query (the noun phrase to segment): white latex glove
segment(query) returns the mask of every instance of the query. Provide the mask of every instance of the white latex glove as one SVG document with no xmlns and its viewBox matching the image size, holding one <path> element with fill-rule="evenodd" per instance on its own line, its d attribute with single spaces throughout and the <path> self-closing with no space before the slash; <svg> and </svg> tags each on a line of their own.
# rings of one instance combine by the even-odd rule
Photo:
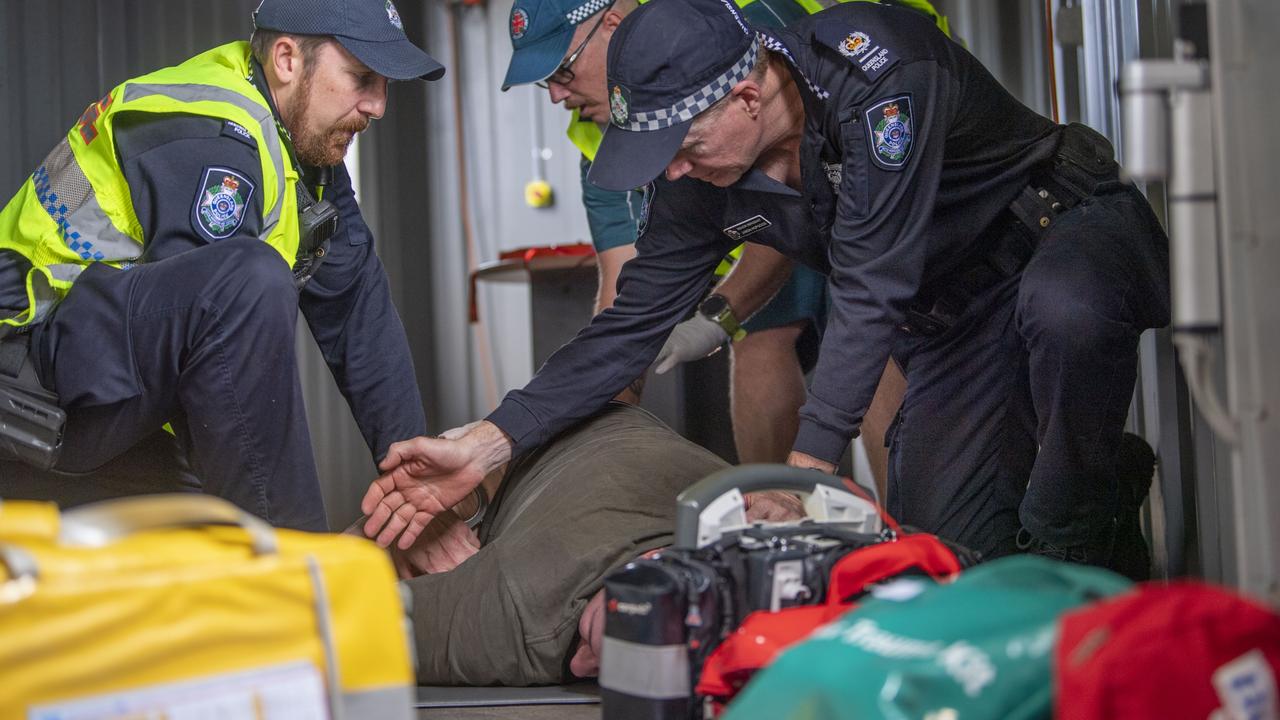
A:
<svg viewBox="0 0 1280 720">
<path fill-rule="evenodd" d="M 727 333 L 718 323 L 696 312 L 691 318 L 677 325 L 673 330 L 655 360 L 657 374 L 663 374 L 679 364 L 703 358 L 715 352 L 730 338 Z"/>
</svg>

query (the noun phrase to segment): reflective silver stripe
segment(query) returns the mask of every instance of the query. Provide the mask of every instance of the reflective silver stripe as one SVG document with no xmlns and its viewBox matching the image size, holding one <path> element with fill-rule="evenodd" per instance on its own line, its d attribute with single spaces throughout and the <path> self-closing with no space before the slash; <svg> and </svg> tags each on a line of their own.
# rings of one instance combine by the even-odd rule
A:
<svg viewBox="0 0 1280 720">
<path fill-rule="evenodd" d="M 43 320 L 58 302 L 59 298 L 58 292 L 48 284 L 47 277 L 43 273 L 35 272 L 31 275 L 32 281 L 32 289 L 35 301 L 32 317 L 28 324 L 34 324 Z M 55 279 L 70 282 L 74 281 L 83 269 L 83 266 L 76 264 L 58 264 L 45 267 Z"/>
<path fill-rule="evenodd" d="M 243 109 L 259 124 L 276 172 L 277 180 L 277 202 L 264 218 L 263 230 L 260 238 L 265 241 L 278 221 L 285 198 L 285 172 L 282 148 L 275 122 L 269 109 L 232 90 L 212 85 L 194 84 L 172 84 L 164 85 L 142 84 L 130 84 L 125 90 L 124 103 L 153 95 L 159 95 L 183 102 L 214 101 L 227 103 Z"/>
<path fill-rule="evenodd" d="M 343 694 L 341 699 L 346 716 L 350 718 L 372 718 L 394 720 L 411 720 L 414 716 L 414 696 L 409 686 L 398 686 L 361 692 L 348 692 Z"/>
<path fill-rule="evenodd" d="M 344 708 L 345 704 L 340 691 L 340 684 L 331 617 L 323 575 L 318 560 L 313 556 L 307 555 L 306 562 L 312 585 L 317 626 L 324 653 L 326 686 L 332 720 L 345 720 Z"/>
<path fill-rule="evenodd" d="M 83 270 L 85 266 L 77 264 L 67 263 L 65 264 L 54 264 L 46 267 L 54 279 L 61 281 L 73 282 Z"/>
<path fill-rule="evenodd" d="M 48 155 L 32 177 L 33 186 L 38 200 L 58 227 L 59 234 L 68 247 L 86 261 L 128 261 L 138 257 L 142 250 L 142 244 L 115 228 L 97 201 L 95 191 L 78 163 L 65 136 Z"/>
<path fill-rule="evenodd" d="M 688 698 L 691 694 L 688 649 L 684 644 L 659 646 L 636 643 L 606 636 L 603 641 L 599 682 L 601 687 L 634 696 L 658 700 Z"/>
</svg>

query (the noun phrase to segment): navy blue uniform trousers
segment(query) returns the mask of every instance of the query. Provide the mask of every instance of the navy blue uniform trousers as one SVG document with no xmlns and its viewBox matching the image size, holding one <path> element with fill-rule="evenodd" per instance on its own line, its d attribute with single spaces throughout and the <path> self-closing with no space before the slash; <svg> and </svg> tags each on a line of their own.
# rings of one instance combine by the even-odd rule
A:
<svg viewBox="0 0 1280 720">
<path fill-rule="evenodd" d="M 102 466 L 171 422 L 204 493 L 220 496 L 278 526 L 310 530 L 327 530 L 295 360 L 295 331 L 299 300 L 290 269 L 274 249 L 255 239 L 229 239 L 125 270 L 91 264 L 50 316 L 33 330 L 32 355 L 44 386 L 57 392 L 68 415 L 63 448 L 56 471 L 86 473 Z"/>
<path fill-rule="evenodd" d="M 1133 188 L 1119 187 L 1087 199 L 1053 220 L 1022 272 L 983 292 L 947 332 L 935 337 L 901 336 L 893 353 L 905 371 L 908 387 L 891 439 L 888 509 L 898 520 L 967 543 L 993 557 L 1012 551 L 1020 525 L 1042 540 L 1065 546 L 1083 544 L 1108 528 L 1116 511 L 1116 457 L 1136 378 L 1138 339 L 1143 330 L 1169 323 L 1168 241 L 1144 198 Z"/>
</svg>

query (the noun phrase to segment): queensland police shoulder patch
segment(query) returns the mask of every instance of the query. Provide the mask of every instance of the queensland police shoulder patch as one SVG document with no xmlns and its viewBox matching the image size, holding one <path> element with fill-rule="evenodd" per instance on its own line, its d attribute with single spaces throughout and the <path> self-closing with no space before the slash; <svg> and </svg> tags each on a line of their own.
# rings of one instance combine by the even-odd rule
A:
<svg viewBox="0 0 1280 720">
<path fill-rule="evenodd" d="M 193 205 L 192 216 L 193 229 L 210 240 L 221 240 L 234 234 L 241 226 L 256 187 L 242 172 L 223 167 L 211 166 L 206 168 Z"/>
<path fill-rule="evenodd" d="M 911 95 L 904 95 L 879 101 L 865 111 L 865 122 L 873 161 L 879 166 L 888 170 L 899 170 L 904 167 L 910 155 L 913 143 L 913 129 Z"/>
<path fill-rule="evenodd" d="M 876 35 L 836 23 L 826 23 L 815 28 L 815 37 L 821 43 L 835 50 L 856 66 L 868 82 L 874 82 L 898 63 L 898 56 L 892 49 L 878 40 Z"/>
</svg>

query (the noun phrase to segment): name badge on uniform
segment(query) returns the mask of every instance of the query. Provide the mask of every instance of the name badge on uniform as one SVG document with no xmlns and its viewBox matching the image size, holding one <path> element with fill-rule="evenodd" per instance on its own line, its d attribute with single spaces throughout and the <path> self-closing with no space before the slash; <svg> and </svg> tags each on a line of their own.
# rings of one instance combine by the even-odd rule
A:
<svg viewBox="0 0 1280 720">
<path fill-rule="evenodd" d="M 762 215 L 758 214 L 754 216 L 723 229 L 724 234 L 733 240 L 740 241 L 750 235 L 770 227 L 773 224 Z"/>
</svg>

